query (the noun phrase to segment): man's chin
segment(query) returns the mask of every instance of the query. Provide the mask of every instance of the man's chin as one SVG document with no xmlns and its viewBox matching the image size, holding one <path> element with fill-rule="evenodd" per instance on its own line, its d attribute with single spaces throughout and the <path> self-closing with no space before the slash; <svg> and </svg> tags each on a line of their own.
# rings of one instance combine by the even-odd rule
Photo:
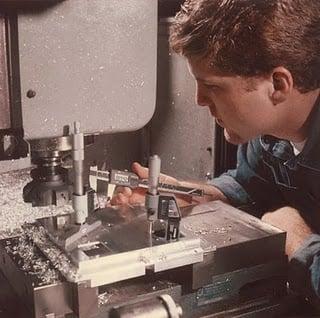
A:
<svg viewBox="0 0 320 318">
<path fill-rule="evenodd" d="M 224 134 L 226 141 L 232 144 L 237 145 L 242 144 L 246 142 L 246 140 L 242 139 L 240 136 L 233 132 L 228 131 L 225 127 L 224 130 Z"/>
</svg>

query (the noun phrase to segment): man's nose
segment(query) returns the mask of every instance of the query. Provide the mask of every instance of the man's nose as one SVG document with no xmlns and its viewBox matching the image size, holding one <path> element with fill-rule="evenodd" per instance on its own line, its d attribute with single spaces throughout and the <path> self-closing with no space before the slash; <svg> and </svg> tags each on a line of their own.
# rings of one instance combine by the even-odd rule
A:
<svg viewBox="0 0 320 318">
<path fill-rule="evenodd" d="M 196 103 L 200 106 L 208 107 L 210 103 L 210 102 L 203 88 L 201 88 L 199 84 L 198 84 L 196 88 Z"/>
</svg>

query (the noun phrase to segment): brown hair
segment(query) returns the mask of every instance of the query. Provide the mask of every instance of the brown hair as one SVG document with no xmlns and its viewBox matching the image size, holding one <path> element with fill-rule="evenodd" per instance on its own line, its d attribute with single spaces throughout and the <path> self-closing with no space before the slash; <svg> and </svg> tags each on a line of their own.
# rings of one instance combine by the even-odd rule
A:
<svg viewBox="0 0 320 318">
<path fill-rule="evenodd" d="M 284 66 L 290 71 L 294 79 L 295 86 L 302 92 L 306 92 L 318 88 L 320 83 L 320 0 L 187 0 L 182 6 L 180 11 L 176 16 L 170 31 L 170 44 L 174 51 L 187 57 L 196 56 L 210 59 L 211 66 L 219 72 L 249 77 L 266 75 L 278 66 Z"/>
</svg>

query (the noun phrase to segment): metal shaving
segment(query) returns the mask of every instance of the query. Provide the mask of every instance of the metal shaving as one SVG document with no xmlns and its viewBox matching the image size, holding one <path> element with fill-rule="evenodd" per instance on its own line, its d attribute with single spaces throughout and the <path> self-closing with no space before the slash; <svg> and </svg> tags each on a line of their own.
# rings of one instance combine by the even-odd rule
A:
<svg viewBox="0 0 320 318">
<path fill-rule="evenodd" d="M 211 233 L 224 234 L 230 231 L 232 227 L 231 226 L 221 227 L 214 227 L 210 224 L 208 224 L 204 222 L 200 223 L 202 224 L 183 224 L 184 228 L 192 232 L 197 235 L 206 235 Z"/>
<path fill-rule="evenodd" d="M 30 203 L 25 203 L 22 196 L 23 188 L 27 183 L 31 181 L 30 173 L 30 169 L 24 169 L 22 170 L 12 171 L 0 174 L 0 239 L 15 236 L 21 234 L 21 225 L 27 222 L 27 223 L 34 222 L 35 219 L 54 215 L 70 213 L 72 209 L 71 205 L 56 207 L 58 206 L 38 207 L 32 207 Z"/>
<path fill-rule="evenodd" d="M 166 253 L 161 253 L 161 255 L 159 255 L 158 260 L 159 261 L 166 261 L 167 259 L 167 255 L 164 254 Z"/>
<path fill-rule="evenodd" d="M 6 244 L 5 248 L 8 254 L 11 254 L 15 256 L 19 256 L 18 264 L 22 270 L 33 276 L 38 280 L 37 285 L 40 286 L 51 284 L 59 282 L 59 273 L 51 267 L 49 260 L 45 260 L 43 257 L 39 257 L 39 255 L 34 245 L 24 233 L 19 238 L 14 246 L 10 240 L 6 241 L 7 246 Z"/>
<path fill-rule="evenodd" d="M 23 188 L 27 183 L 31 181 L 30 173 L 30 169 L 25 169 L 0 174 L 0 239 L 16 236 L 20 236 L 18 242 L 18 246 L 11 246 L 9 245 L 5 248 L 14 255 L 19 255 L 23 261 L 22 267 L 28 274 L 37 276 L 40 280 L 40 285 L 50 284 L 59 281 L 58 276 L 58 272 L 50 268 L 50 263 L 70 281 L 79 281 L 76 268 L 62 251 L 47 238 L 44 227 L 25 224 L 35 222 L 36 219 L 61 214 L 66 214 L 72 212 L 72 207 L 69 205 L 64 206 L 32 207 L 30 203 L 25 203 L 22 196 Z M 49 260 L 42 259 L 35 251 L 35 245 L 38 246 Z"/>
<path fill-rule="evenodd" d="M 108 303 L 112 297 L 114 295 L 109 291 L 98 295 L 98 305 L 99 307 L 104 305 Z"/>
<path fill-rule="evenodd" d="M 98 295 L 98 305 L 99 307 L 107 304 L 108 303 L 114 302 L 114 300 L 119 298 L 120 297 L 121 297 L 122 290 L 118 288 L 114 287 L 109 287 L 108 290 Z"/>
<path fill-rule="evenodd" d="M 46 256 L 57 270 L 59 270 L 62 275 L 69 281 L 74 282 L 80 281 L 80 276 L 77 271 L 77 269 L 63 251 L 61 250 L 47 237 L 45 229 L 41 226 L 28 226 L 25 231 L 26 235 L 35 243 Z"/>
<path fill-rule="evenodd" d="M 98 201 L 94 203 L 97 207 L 98 208 L 105 208 L 109 202 L 110 198 L 106 195 L 104 194 L 100 194 L 99 192 L 99 195 L 94 198 Z"/>
<path fill-rule="evenodd" d="M 132 299 L 132 295 L 138 296 L 142 295 L 159 290 L 169 289 L 173 289 L 177 284 L 172 282 L 160 280 L 152 283 L 151 282 L 146 285 L 144 284 L 140 286 L 133 284 L 129 286 L 125 284 L 119 284 L 115 287 L 106 287 L 109 289 L 98 295 L 98 303 L 99 307 L 104 305 L 117 304 L 120 299 L 122 303 L 124 299 L 128 300 Z"/>
</svg>

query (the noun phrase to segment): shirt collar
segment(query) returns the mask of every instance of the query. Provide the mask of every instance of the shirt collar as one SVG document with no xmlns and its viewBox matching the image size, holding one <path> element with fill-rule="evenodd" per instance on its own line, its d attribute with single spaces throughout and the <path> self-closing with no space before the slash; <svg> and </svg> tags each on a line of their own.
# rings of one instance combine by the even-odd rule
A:
<svg viewBox="0 0 320 318">
<path fill-rule="evenodd" d="M 306 144 L 298 156 L 294 156 L 293 148 L 289 141 L 276 138 L 276 137 L 267 135 L 261 136 L 260 141 L 263 148 L 268 152 L 272 153 L 272 155 L 282 160 L 287 161 L 288 165 L 293 168 L 298 164 L 307 168 L 315 170 L 320 170 L 320 96 L 319 96 L 310 114 L 310 122 Z"/>
<path fill-rule="evenodd" d="M 304 166 L 315 169 L 320 170 L 320 96 L 319 96 L 311 112 L 310 117 L 310 122 L 307 140 L 305 145 L 298 157 L 298 163 Z"/>
</svg>

